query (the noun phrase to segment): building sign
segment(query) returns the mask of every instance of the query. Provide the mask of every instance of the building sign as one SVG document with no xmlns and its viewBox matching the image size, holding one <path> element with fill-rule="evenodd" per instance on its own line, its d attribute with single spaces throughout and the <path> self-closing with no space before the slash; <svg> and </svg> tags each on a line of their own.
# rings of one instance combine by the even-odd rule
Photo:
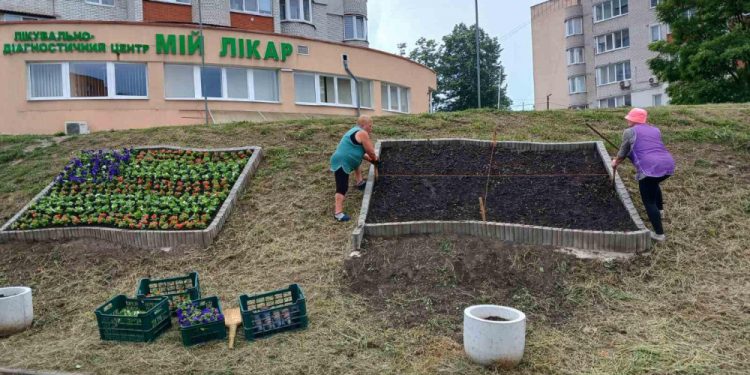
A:
<svg viewBox="0 0 750 375">
<path fill-rule="evenodd" d="M 107 43 L 93 42 L 94 35 L 86 31 L 69 32 L 65 31 L 17 31 L 14 35 L 14 43 L 4 43 L 3 48 L 3 55 L 9 55 L 27 53 L 104 53 L 109 52 L 117 54 L 144 54 L 151 50 L 151 46 L 147 44 L 117 43 Z M 219 57 L 225 57 L 280 61 L 285 62 L 293 52 L 292 44 L 283 42 L 278 45 L 273 41 L 266 41 L 228 37 L 222 37 Z M 194 31 L 187 35 L 161 34 L 155 34 L 155 52 L 159 55 L 202 55 L 202 40 L 199 31 Z"/>
</svg>

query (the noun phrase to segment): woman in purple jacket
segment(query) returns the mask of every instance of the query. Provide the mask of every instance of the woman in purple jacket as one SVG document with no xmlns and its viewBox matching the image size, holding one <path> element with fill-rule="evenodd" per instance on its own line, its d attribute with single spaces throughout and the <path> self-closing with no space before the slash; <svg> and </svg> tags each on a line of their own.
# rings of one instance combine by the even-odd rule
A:
<svg viewBox="0 0 750 375">
<path fill-rule="evenodd" d="M 636 170 L 636 177 L 639 182 L 639 186 L 641 197 L 654 231 L 652 238 L 658 241 L 662 241 L 666 239 L 662 225 L 663 205 L 662 193 L 659 184 L 673 174 L 675 170 L 675 161 L 663 143 L 659 129 L 647 123 L 648 114 L 646 110 L 634 107 L 625 118 L 628 123 L 629 128 L 624 131 L 623 138 L 617 157 L 612 160 L 612 166 L 615 170 L 626 157 L 630 158 Z"/>
</svg>

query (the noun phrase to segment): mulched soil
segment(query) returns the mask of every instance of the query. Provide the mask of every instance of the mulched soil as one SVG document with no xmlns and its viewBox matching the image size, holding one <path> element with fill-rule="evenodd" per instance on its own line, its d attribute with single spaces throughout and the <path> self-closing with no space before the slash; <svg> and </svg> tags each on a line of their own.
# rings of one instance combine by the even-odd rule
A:
<svg viewBox="0 0 750 375">
<path fill-rule="evenodd" d="M 595 151 L 537 152 L 502 149 L 496 150 L 492 165 L 493 174 L 502 176 L 486 178 L 491 147 L 455 144 L 438 147 L 427 145 L 398 146 L 384 148 L 380 176 L 375 185 L 367 218 L 368 223 L 398 222 L 428 220 L 481 220 L 479 197 L 484 197 L 487 188 L 486 210 L 488 221 L 588 230 L 628 231 L 637 229 L 613 188 L 602 163 Z M 424 174 L 420 176 L 409 176 L 414 173 Z"/>
<path fill-rule="evenodd" d="M 491 145 L 464 145 L 456 143 L 437 146 L 429 144 L 401 145 L 385 145 L 381 150 L 381 163 L 379 171 L 380 175 L 425 175 L 436 174 L 459 175 L 487 175 L 492 149 Z M 492 174 L 607 174 L 602 162 L 596 150 L 548 151 L 516 151 L 498 143 L 492 158 Z"/>
<path fill-rule="evenodd" d="M 393 327 L 433 326 L 437 329 L 452 331 L 459 341 L 463 309 L 474 304 L 496 304 L 517 308 L 528 314 L 530 319 L 561 323 L 568 319 L 575 307 L 566 288 L 568 282 L 583 273 L 600 272 L 601 268 L 594 263 L 580 260 L 558 253 L 547 247 L 534 247 L 465 236 L 410 236 L 397 239 L 367 239 L 361 257 L 346 260 L 346 269 L 351 292 L 363 296 L 374 310 L 382 313 Z"/>
</svg>

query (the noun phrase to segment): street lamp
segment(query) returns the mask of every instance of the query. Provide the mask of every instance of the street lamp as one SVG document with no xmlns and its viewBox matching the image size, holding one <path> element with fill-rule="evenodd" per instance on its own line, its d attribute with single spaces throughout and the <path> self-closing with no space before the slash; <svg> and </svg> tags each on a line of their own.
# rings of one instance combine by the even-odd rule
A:
<svg viewBox="0 0 750 375">
<path fill-rule="evenodd" d="M 203 95 L 204 103 L 205 125 L 209 125 L 209 118 L 210 114 L 209 109 L 204 76 L 206 67 L 205 64 L 205 43 L 203 30 L 202 9 L 202 4 L 201 0 L 197 1 L 198 8 L 199 22 L 200 37 L 201 69 L 201 91 Z"/>
<path fill-rule="evenodd" d="M 478 108 L 481 108 L 481 87 L 480 76 L 481 78 L 480 69 L 480 49 L 479 26 L 478 21 L 479 23 L 478 12 L 478 0 L 475 0 L 475 17 L 476 21 L 475 26 L 476 51 L 476 56 L 477 86 L 477 90 Z"/>
</svg>

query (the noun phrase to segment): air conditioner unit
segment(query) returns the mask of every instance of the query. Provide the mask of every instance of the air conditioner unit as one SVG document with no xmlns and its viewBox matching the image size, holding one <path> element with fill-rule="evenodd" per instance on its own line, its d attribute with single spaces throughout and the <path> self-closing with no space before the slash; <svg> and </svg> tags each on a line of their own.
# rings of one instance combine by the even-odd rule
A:
<svg viewBox="0 0 750 375">
<path fill-rule="evenodd" d="M 652 87 L 656 87 L 660 85 L 660 82 L 657 77 L 653 77 L 649 78 L 649 83 Z"/>
<path fill-rule="evenodd" d="M 78 121 L 69 121 L 65 123 L 65 131 L 66 135 L 90 134 L 89 128 L 86 122 Z"/>
<path fill-rule="evenodd" d="M 623 90 L 630 89 L 631 85 L 631 83 L 628 79 L 627 81 L 620 81 L 620 88 Z"/>
</svg>

